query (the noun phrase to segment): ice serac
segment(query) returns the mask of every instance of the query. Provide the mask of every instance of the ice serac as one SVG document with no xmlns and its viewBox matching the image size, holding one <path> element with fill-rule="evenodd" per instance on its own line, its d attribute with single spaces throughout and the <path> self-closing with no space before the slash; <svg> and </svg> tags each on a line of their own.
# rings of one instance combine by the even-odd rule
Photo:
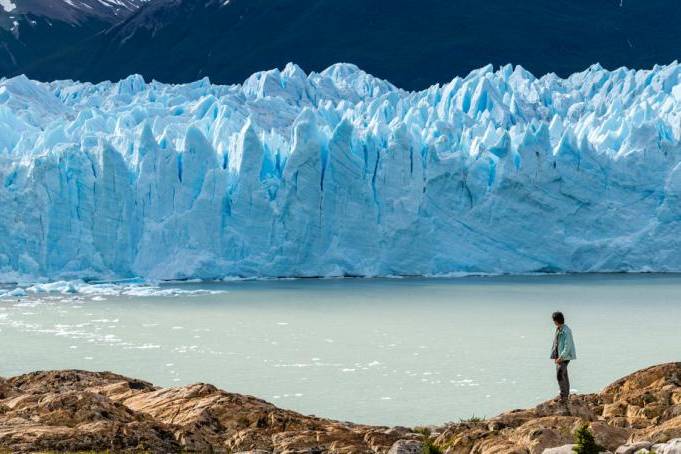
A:
<svg viewBox="0 0 681 454">
<path fill-rule="evenodd" d="M 428 275 L 455 273 L 493 273 L 623 271 L 681 271 L 681 65 L 675 63 L 646 70 L 605 70 L 597 65 L 563 80 L 551 74 L 538 79 L 520 67 L 482 68 L 463 78 L 419 92 L 406 92 L 349 64 L 337 64 L 320 73 L 306 74 L 296 65 L 252 75 L 243 85 L 218 86 L 205 79 L 186 85 L 166 85 L 133 76 L 117 83 L 37 82 L 21 77 L 0 80 L 0 272 L 4 279 L 142 276 L 147 278 Z"/>
</svg>

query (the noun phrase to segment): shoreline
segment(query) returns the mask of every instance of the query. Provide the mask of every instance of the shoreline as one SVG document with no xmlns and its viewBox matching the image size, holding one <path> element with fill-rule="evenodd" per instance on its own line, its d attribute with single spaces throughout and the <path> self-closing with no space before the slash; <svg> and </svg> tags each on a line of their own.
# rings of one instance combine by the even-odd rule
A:
<svg viewBox="0 0 681 454">
<path fill-rule="evenodd" d="M 226 276 L 222 278 L 151 279 L 137 277 L 102 279 L 56 277 L 54 278 L 38 277 L 22 280 L 3 280 L 0 276 L 0 286 L 10 286 L 21 287 L 62 282 L 67 283 L 81 283 L 91 285 L 117 285 L 121 284 L 142 285 L 202 284 L 226 284 L 234 282 L 255 282 L 316 281 L 331 281 L 356 280 L 360 281 L 399 280 L 455 280 L 471 278 L 490 278 L 541 277 L 568 276 L 572 277 L 587 276 L 681 276 L 681 271 L 622 271 L 564 272 L 535 272 L 515 273 L 457 272 L 427 275 L 389 275 L 307 276 L 278 276 L 274 277 L 264 276 L 243 277 L 239 276 Z"/>
<path fill-rule="evenodd" d="M 564 414 L 555 399 L 545 402 L 534 408 L 509 411 L 488 419 L 473 418 L 443 425 L 411 428 L 363 425 L 306 415 L 280 408 L 256 397 L 230 393 L 204 383 L 172 388 L 159 388 L 147 382 L 108 372 L 92 372 L 72 370 L 35 372 L 0 380 L 0 452 L 79 451 L 149 452 L 154 453 L 186 452 L 315 453 L 382 453 L 401 454 L 421 452 L 425 446 L 451 454 L 475 452 L 480 454 L 513 453 L 537 454 L 553 448 L 567 449 L 577 428 L 586 424 L 599 444 L 612 452 L 624 445 L 637 443 L 646 449 L 681 437 L 681 362 L 648 367 L 615 381 L 598 393 L 571 396 L 569 415 Z"/>
<path fill-rule="evenodd" d="M 16 283 L 0 283 L 0 302 L 16 299 L 33 298 L 50 295 L 69 295 L 85 297 L 114 296 L 144 297 L 151 296 L 190 296 L 225 293 L 230 291 L 230 285 L 249 284 L 282 284 L 288 282 L 305 282 L 317 284 L 340 282 L 354 282 L 363 284 L 380 283 L 406 283 L 445 282 L 466 284 L 483 282 L 491 284 L 526 279 L 535 279 L 532 283 L 537 285 L 569 283 L 571 279 L 599 280 L 621 280 L 642 278 L 657 279 L 672 279 L 681 277 L 681 273 L 651 272 L 599 272 L 597 273 L 536 273 L 514 274 L 482 274 L 418 276 L 350 277 L 323 277 L 317 278 L 305 277 L 269 278 L 225 278 L 221 280 L 202 280 L 198 279 L 176 280 L 146 280 L 139 278 L 104 280 L 50 280 L 27 281 Z"/>
</svg>

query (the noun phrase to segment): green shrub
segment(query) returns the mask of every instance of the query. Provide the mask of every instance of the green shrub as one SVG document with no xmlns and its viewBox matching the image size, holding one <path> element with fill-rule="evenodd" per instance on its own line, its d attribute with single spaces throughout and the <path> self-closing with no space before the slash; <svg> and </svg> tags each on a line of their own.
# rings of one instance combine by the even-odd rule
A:
<svg viewBox="0 0 681 454">
<path fill-rule="evenodd" d="M 482 422 L 484 419 L 480 417 L 474 415 L 468 418 L 464 418 L 460 419 L 460 423 L 475 423 Z"/>
<path fill-rule="evenodd" d="M 424 441 L 422 453 L 425 454 L 443 454 L 443 452 L 440 448 L 433 444 L 433 443 L 430 439 L 426 438 Z"/>
<path fill-rule="evenodd" d="M 587 424 L 584 424 L 576 430 L 574 437 L 574 442 L 576 446 L 572 450 L 577 454 L 598 454 L 606 450 L 597 444 Z"/>
<path fill-rule="evenodd" d="M 431 433 L 431 432 L 430 428 L 426 427 L 419 426 L 419 427 L 414 428 L 414 432 L 419 433 L 425 436 L 425 437 L 429 437 Z"/>
</svg>

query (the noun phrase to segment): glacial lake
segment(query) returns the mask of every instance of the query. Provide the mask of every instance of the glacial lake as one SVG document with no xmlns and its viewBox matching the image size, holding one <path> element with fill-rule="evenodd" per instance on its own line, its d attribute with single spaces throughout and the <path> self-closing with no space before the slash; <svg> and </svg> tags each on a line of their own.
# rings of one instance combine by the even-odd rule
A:
<svg viewBox="0 0 681 454">
<path fill-rule="evenodd" d="M 286 408 L 320 416 L 365 423 L 408 426 L 443 423 L 473 416 L 492 416 L 506 410 L 531 406 L 557 395 L 553 365 L 548 358 L 554 329 L 549 315 L 555 310 L 563 310 L 575 336 L 578 359 L 569 366 L 574 392 L 594 392 L 623 375 L 649 365 L 681 359 L 681 275 L 566 275 L 510 277 L 471 277 L 451 279 L 368 279 L 254 281 L 166 284 L 158 291 L 87 291 L 63 294 L 57 292 L 0 298 L 0 376 L 10 376 L 34 370 L 76 368 L 92 370 L 110 370 L 168 387 L 206 381 L 229 391 L 254 395 Z"/>
</svg>

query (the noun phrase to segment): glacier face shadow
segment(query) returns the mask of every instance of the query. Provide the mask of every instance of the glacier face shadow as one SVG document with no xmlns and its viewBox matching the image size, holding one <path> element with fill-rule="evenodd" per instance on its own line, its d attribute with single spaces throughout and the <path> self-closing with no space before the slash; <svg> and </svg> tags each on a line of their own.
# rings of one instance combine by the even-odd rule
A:
<svg viewBox="0 0 681 454">
<path fill-rule="evenodd" d="M 305 74 L 297 65 L 255 74 L 241 85 L 215 86 L 206 79 L 185 85 L 168 85 L 132 76 L 117 83 L 37 82 L 21 77 L 0 80 L 0 274 L 4 280 L 31 278 L 140 276 L 157 279 L 243 277 L 429 275 L 464 272 L 497 273 L 623 271 L 681 271 L 681 165 L 681 66 L 676 63 L 651 70 L 604 70 L 597 64 L 564 80 L 552 74 L 538 79 L 520 67 L 482 68 L 463 78 L 419 92 L 407 92 L 347 64 L 337 64 L 320 73 Z"/>
</svg>

